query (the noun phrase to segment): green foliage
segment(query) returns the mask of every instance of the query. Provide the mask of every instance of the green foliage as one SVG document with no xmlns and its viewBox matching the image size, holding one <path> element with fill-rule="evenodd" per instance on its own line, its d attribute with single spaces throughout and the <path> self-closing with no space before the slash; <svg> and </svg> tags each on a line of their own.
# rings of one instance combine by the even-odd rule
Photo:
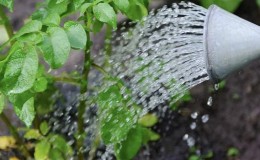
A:
<svg viewBox="0 0 260 160">
<path fill-rule="evenodd" d="M 65 23 L 64 26 L 66 32 L 70 43 L 72 48 L 77 49 L 84 49 L 85 46 L 87 41 L 87 37 L 84 29 L 82 25 L 76 22 L 70 21 L 69 21 Z"/>
<path fill-rule="evenodd" d="M 4 94 L 0 92 L 0 114 L 1 114 L 5 106 L 5 100 L 6 102 Z"/>
<path fill-rule="evenodd" d="M 256 0 L 257 5 L 260 7 L 260 0 Z"/>
<path fill-rule="evenodd" d="M 97 5 L 93 7 L 93 12 L 95 16 L 98 20 L 102 22 L 107 23 L 113 27 L 114 28 L 116 28 L 116 14 L 114 10 L 109 4 L 105 3 L 101 3 L 97 4 Z"/>
<path fill-rule="evenodd" d="M 99 94 L 97 102 L 100 108 L 100 113 L 101 132 L 101 136 L 103 140 L 106 144 L 113 143 L 117 143 L 121 141 L 125 138 L 131 128 L 133 128 L 136 122 L 135 118 L 138 112 L 133 109 L 132 111 L 128 108 L 127 103 L 127 101 L 121 93 L 119 88 L 121 87 L 117 86 L 122 84 L 119 82 L 114 82 L 116 83 L 120 83 L 117 85 L 112 85 Z"/>
<path fill-rule="evenodd" d="M 38 143 L 37 144 L 35 148 L 35 151 L 34 156 L 36 160 L 44 160 L 48 159 L 48 155 L 50 151 L 51 147 L 50 141 L 49 143 L 47 139 L 44 139 Z"/>
<path fill-rule="evenodd" d="M 28 128 L 25 133 L 24 138 L 36 143 L 35 147 L 34 158 L 37 160 L 43 160 L 47 159 L 54 160 L 58 159 L 63 160 L 67 159 L 72 156 L 73 150 L 62 136 L 51 133 L 50 127 L 46 121 L 41 122 L 41 118 L 36 119 L 36 126 L 32 126 L 35 115 L 40 116 L 45 114 L 52 110 L 54 101 L 51 96 L 56 90 L 55 83 L 59 81 L 65 83 L 69 83 L 85 87 L 88 78 L 86 73 L 79 75 L 69 75 L 63 78 L 61 74 L 57 77 L 50 74 L 47 69 L 58 69 L 64 66 L 68 59 L 71 49 L 84 50 L 85 54 L 90 49 L 92 43 L 90 36 L 91 32 L 96 33 L 100 31 L 104 25 L 108 25 L 107 29 L 117 29 L 117 13 L 120 12 L 124 14 L 131 20 L 140 20 L 147 15 L 148 0 L 113 0 L 109 1 L 99 0 L 92 0 L 88 1 L 80 0 L 45 0 L 31 16 L 27 23 L 18 30 L 7 42 L 0 46 L 0 52 L 9 49 L 6 57 L 0 63 L 0 114 L 8 101 L 12 103 L 15 112 Z M 109 78 L 105 82 L 114 84 L 101 91 L 95 100 L 99 107 L 98 116 L 100 124 L 99 132 L 103 142 L 115 146 L 116 150 L 116 156 L 120 159 L 132 159 L 143 145 L 151 141 L 159 140 L 160 136 L 149 128 L 156 124 L 159 119 L 154 115 L 148 114 L 140 118 L 140 108 L 132 100 L 130 92 L 121 81 L 106 75 Z M 13 7 L 13 0 L 0 0 L 0 4 L 4 5 L 12 11 Z M 85 59 L 85 63 L 84 70 L 89 71 L 93 56 L 91 54 L 90 57 Z M 68 20 L 70 15 L 75 13 L 81 13 L 77 20 Z M 45 67 L 39 60 L 44 60 L 49 66 Z M 7 44 L 10 44 L 10 48 L 7 48 Z M 125 90 L 124 94 L 121 90 Z M 61 22 L 64 23 L 61 27 Z"/>
<path fill-rule="evenodd" d="M 14 0 L 0 0 L 0 4 L 7 7 L 9 10 L 13 12 L 14 2 Z"/>
<path fill-rule="evenodd" d="M 49 124 L 45 121 L 41 123 L 40 126 L 40 131 L 43 135 L 47 135 L 48 131 L 49 133 L 50 127 L 47 125 Z"/>
<path fill-rule="evenodd" d="M 242 1 L 243 0 L 200 0 L 201 4 L 205 7 L 208 8 L 210 5 L 215 4 L 224 9 L 230 12 L 234 12 L 239 6 Z"/>
<path fill-rule="evenodd" d="M 70 44 L 66 33 L 62 28 L 56 27 L 49 27 L 47 31 L 47 36 L 46 34 L 43 41 L 40 45 L 41 51 L 44 55 L 45 60 L 46 60 L 51 67 L 55 69 L 58 68 L 59 68 L 64 65 L 68 58 L 70 51 Z"/>
<path fill-rule="evenodd" d="M 237 157 L 239 154 L 239 150 L 237 148 L 233 147 L 232 147 L 228 149 L 227 154 L 228 157 Z"/>
<path fill-rule="evenodd" d="M 25 133 L 24 138 L 29 140 L 33 139 L 37 140 L 41 138 L 42 136 L 38 130 L 34 129 L 31 129 Z"/>
<path fill-rule="evenodd" d="M 146 127 L 151 127 L 155 125 L 158 121 L 158 117 L 156 115 L 152 114 L 147 114 L 145 115 L 138 120 L 138 123 L 143 126 Z"/>
</svg>

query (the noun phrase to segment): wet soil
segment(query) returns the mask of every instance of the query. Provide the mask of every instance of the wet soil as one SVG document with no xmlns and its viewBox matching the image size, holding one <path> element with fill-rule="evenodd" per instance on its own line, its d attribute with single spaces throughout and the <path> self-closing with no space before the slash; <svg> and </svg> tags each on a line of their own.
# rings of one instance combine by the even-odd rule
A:
<svg viewBox="0 0 260 160">
<path fill-rule="evenodd" d="M 180 112 L 167 111 L 165 118 L 160 121 L 154 129 L 163 135 L 158 142 L 154 142 L 142 150 L 136 158 L 136 160 L 143 160 L 147 159 L 156 160 L 186 160 L 190 155 L 190 149 L 187 144 L 183 139 L 184 134 L 188 134 L 194 138 L 197 153 L 204 154 L 212 150 L 214 160 L 220 160 L 231 159 L 226 156 L 227 150 L 231 147 L 235 147 L 239 149 L 239 156 L 233 159 L 248 160 L 260 160 L 260 84 L 260 61 L 256 61 L 239 72 L 234 74 L 227 78 L 225 88 L 211 94 L 208 89 L 214 85 L 208 82 L 191 89 L 193 100 L 180 106 Z M 15 13 L 11 14 L 13 24 L 17 30 L 23 24 L 23 20 L 29 15 L 35 7 L 36 0 L 16 0 Z M 244 0 L 239 9 L 234 13 L 256 24 L 260 25 L 260 11 L 254 0 Z M 6 135 L 8 132 L 4 125 L 0 122 L 0 135 Z M 209 114 L 209 121 L 205 124 L 201 122 L 201 115 Z M 213 106 L 208 106 L 206 104 L 209 96 L 213 96 Z M 190 114 L 198 111 L 199 115 L 195 120 L 190 117 Z M 190 129 L 190 124 L 195 121 L 198 124 L 195 130 Z M 11 116 L 15 116 L 8 110 L 5 111 Z M 16 126 L 22 126 L 18 121 Z M 170 3 L 177 1 L 168 1 Z"/>
</svg>

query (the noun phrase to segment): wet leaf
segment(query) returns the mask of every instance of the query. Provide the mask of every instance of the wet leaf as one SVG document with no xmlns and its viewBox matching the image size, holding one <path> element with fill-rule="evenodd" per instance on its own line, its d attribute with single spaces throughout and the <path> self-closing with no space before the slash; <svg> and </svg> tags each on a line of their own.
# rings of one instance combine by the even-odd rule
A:
<svg viewBox="0 0 260 160">
<path fill-rule="evenodd" d="M 85 3 L 81 6 L 80 10 L 80 14 L 83 15 L 84 15 L 84 14 L 88 8 L 93 4 L 91 3 Z"/>
<path fill-rule="evenodd" d="M 129 160 L 133 159 L 140 149 L 142 145 L 142 128 L 138 126 L 136 127 L 131 129 L 128 134 L 126 140 L 123 140 L 120 144 L 116 144 L 115 146 L 115 150 L 117 158 L 117 159 L 124 160 Z"/>
<path fill-rule="evenodd" d="M 93 12 L 95 16 L 98 20 L 102 22 L 107 23 L 113 27 L 114 28 L 116 28 L 117 23 L 116 20 L 116 14 L 114 10 L 109 4 L 105 3 L 101 3 L 97 4 L 97 5 L 93 7 Z"/>
<path fill-rule="evenodd" d="M 160 139 L 160 135 L 156 133 L 150 129 L 142 127 L 142 137 L 143 135 L 142 139 L 142 143 L 145 144 L 146 144 L 150 141 L 156 141 Z"/>
<path fill-rule="evenodd" d="M 26 34 L 17 38 L 18 40 L 18 41 L 26 43 L 37 44 L 41 43 L 43 41 L 43 37 L 41 33 L 29 33 L 27 34 Z"/>
<path fill-rule="evenodd" d="M 31 88 L 33 85 L 36 78 L 37 71 L 38 67 L 38 56 L 35 47 L 31 46 L 25 46 L 21 43 L 17 43 L 12 46 L 10 53 L 9 52 L 10 56 L 7 61 L 6 64 L 3 78 L 1 82 L 1 88 L 5 94 L 9 95 L 10 94 L 14 94 L 21 93 Z"/>
<path fill-rule="evenodd" d="M 84 0 L 73 0 L 73 2 L 75 9 L 77 9 L 86 1 Z"/>
<path fill-rule="evenodd" d="M 34 156 L 36 160 L 46 160 L 48 159 L 48 155 L 50 151 L 51 147 L 51 144 L 46 140 L 48 139 L 43 139 L 43 140 L 36 144 Z"/>
<path fill-rule="evenodd" d="M 118 8 L 123 12 L 124 12 L 124 13 L 128 11 L 129 5 L 129 0 L 113 0 L 113 1 Z"/>
<path fill-rule="evenodd" d="M 41 123 L 40 126 L 40 130 L 43 135 L 45 135 L 49 132 L 50 128 L 47 122 L 45 121 Z"/>
<path fill-rule="evenodd" d="M 41 77 L 37 78 L 35 82 L 33 87 L 34 91 L 38 92 L 42 92 L 46 90 L 47 88 L 48 82 L 46 78 L 44 77 Z"/>
<path fill-rule="evenodd" d="M 42 22 L 41 22 L 37 20 L 33 20 L 31 21 L 30 21 L 27 23 L 16 33 L 15 37 L 18 37 L 28 33 L 36 32 L 41 30 L 42 26 Z"/>
<path fill-rule="evenodd" d="M 123 140 L 127 135 L 130 129 L 134 126 L 135 122 L 135 118 L 136 114 L 135 110 L 130 110 L 126 105 L 127 102 L 124 99 L 117 85 L 112 85 L 104 91 L 98 95 L 98 103 L 100 111 L 101 127 L 101 136 L 105 144 L 113 143 L 117 143 Z"/>
<path fill-rule="evenodd" d="M 36 139 L 37 140 L 41 138 L 41 133 L 40 135 L 39 130 L 33 129 L 31 129 L 25 133 L 24 138 L 28 139 L 28 140 L 32 139 Z"/>
<path fill-rule="evenodd" d="M 64 138 L 58 135 L 53 135 L 55 136 L 51 136 L 51 140 L 50 140 L 52 144 L 54 150 L 55 149 L 56 149 L 63 153 L 66 156 L 64 157 L 68 157 L 72 155 L 73 151 L 70 145 L 68 145 L 68 144 Z"/>
<path fill-rule="evenodd" d="M 68 36 L 69 41 L 72 48 L 77 49 L 84 49 L 87 41 L 87 38 L 86 33 L 82 25 L 76 22 L 70 21 L 69 21 L 64 24 L 64 26 L 65 30 Z"/>
<path fill-rule="evenodd" d="M 47 12 L 46 17 L 45 15 L 42 21 L 43 21 L 43 24 L 50 26 L 59 26 L 61 20 L 59 14 L 55 12 Z"/>
<path fill-rule="evenodd" d="M 49 12 L 56 13 L 60 15 L 65 12 L 66 12 L 68 7 L 68 2 L 69 4 L 68 0 L 64 0 L 60 3 L 55 3 L 58 1 L 54 0 L 50 0 L 48 4 L 47 9 Z"/>
<path fill-rule="evenodd" d="M 146 4 L 141 3 L 139 0 L 131 0 L 130 2 L 129 0 L 130 4 L 127 14 L 126 12 L 127 17 L 133 20 L 141 20 L 143 17 L 148 15 L 148 11 L 145 5 Z"/>
<path fill-rule="evenodd" d="M 66 33 L 62 28 L 56 27 L 50 27 L 47 32 L 49 36 L 45 36 L 43 41 L 40 45 L 41 51 L 43 52 L 44 58 L 48 63 L 51 67 L 55 69 L 61 67 L 67 61 L 70 51 L 70 44 Z"/>
<path fill-rule="evenodd" d="M 143 126 L 147 127 L 151 127 L 155 125 L 158 121 L 158 117 L 156 115 L 152 114 L 147 114 L 145 115 L 138 120 L 138 123 L 142 125 Z"/>
<path fill-rule="evenodd" d="M 34 102 L 34 98 L 32 97 L 23 104 L 22 108 L 16 107 L 14 109 L 18 117 L 25 123 L 27 127 L 30 127 L 35 116 Z"/>
<path fill-rule="evenodd" d="M 49 151 L 49 156 L 50 160 L 65 160 L 61 151 L 57 149 L 51 149 L 50 153 Z"/>
</svg>

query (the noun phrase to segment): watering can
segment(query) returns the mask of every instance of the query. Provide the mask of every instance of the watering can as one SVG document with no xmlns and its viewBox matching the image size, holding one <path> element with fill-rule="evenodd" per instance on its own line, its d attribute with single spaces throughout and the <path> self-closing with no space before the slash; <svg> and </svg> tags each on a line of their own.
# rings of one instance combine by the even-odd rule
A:
<svg viewBox="0 0 260 160">
<path fill-rule="evenodd" d="M 206 53 L 206 60 L 207 70 L 210 77 L 213 81 L 218 81 L 223 79 L 227 76 L 248 64 L 254 60 L 260 57 L 260 27 L 243 19 L 228 12 L 222 9 L 215 5 L 211 5 L 209 9 L 206 18 L 204 26 L 204 45 Z"/>
</svg>

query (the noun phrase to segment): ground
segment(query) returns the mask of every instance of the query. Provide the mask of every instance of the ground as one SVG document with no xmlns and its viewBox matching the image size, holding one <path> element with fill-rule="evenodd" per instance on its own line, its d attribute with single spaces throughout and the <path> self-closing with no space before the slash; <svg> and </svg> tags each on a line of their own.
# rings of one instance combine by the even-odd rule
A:
<svg viewBox="0 0 260 160">
<path fill-rule="evenodd" d="M 260 93 L 260 61 L 258 60 L 240 71 L 232 75 L 226 79 L 226 84 L 224 88 L 214 93 L 209 93 L 209 88 L 213 86 L 211 82 L 206 82 L 192 89 L 192 95 L 193 99 L 191 102 L 181 105 L 181 112 L 177 113 L 168 111 L 166 116 L 154 129 L 163 134 L 162 135 L 161 139 L 157 142 L 152 143 L 149 147 L 149 154 L 146 146 L 139 154 L 136 159 L 139 160 L 149 159 L 156 160 L 186 160 L 189 156 L 189 148 L 183 138 L 185 134 L 191 135 L 195 139 L 197 150 L 203 154 L 212 151 L 214 155 L 214 160 L 219 160 L 228 159 L 226 155 L 227 151 L 230 147 L 235 147 L 239 149 L 239 156 L 235 159 L 246 160 L 256 160 L 260 159 L 260 101 L 259 97 Z M 244 0 L 239 8 L 235 13 L 236 14 L 256 24 L 260 25 L 260 10 L 256 5 L 254 0 Z M 19 28 L 23 22 L 22 19 L 26 18 L 31 12 L 36 1 L 28 0 L 17 0 L 16 3 L 15 13 L 11 15 L 13 24 L 15 25 L 15 28 Z M 205 124 L 201 122 L 201 115 L 209 114 L 209 121 Z M 3 124 L 0 123 L 0 134 L 2 135 L 7 134 L 7 131 Z M 196 120 L 191 118 L 190 114 L 198 111 L 199 115 Z M 211 95 L 213 98 L 213 105 L 208 107 L 207 103 L 208 99 Z M 197 122 L 197 128 L 191 131 L 190 126 L 192 122 Z"/>
</svg>

